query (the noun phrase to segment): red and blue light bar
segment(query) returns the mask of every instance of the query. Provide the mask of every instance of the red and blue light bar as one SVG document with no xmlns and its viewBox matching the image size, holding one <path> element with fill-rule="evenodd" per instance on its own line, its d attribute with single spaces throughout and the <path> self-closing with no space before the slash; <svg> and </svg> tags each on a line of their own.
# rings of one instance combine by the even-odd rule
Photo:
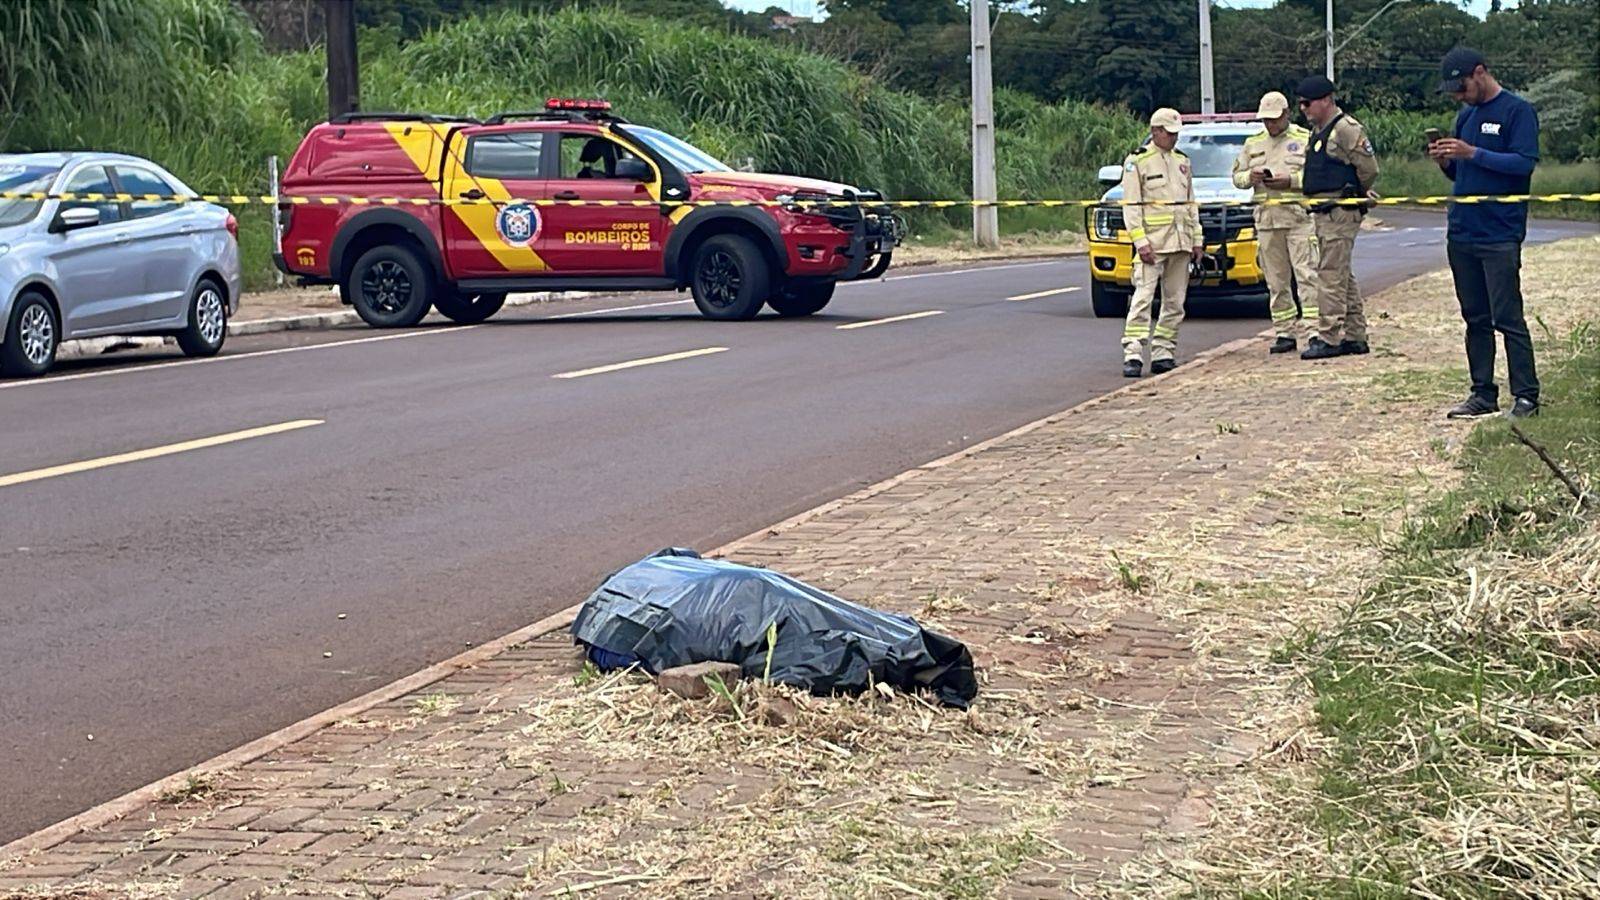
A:
<svg viewBox="0 0 1600 900">
<path fill-rule="evenodd" d="M 595 99 L 557 98 L 553 97 L 546 100 L 545 109 L 553 111 L 611 111 L 612 105 L 608 100 Z"/>
</svg>

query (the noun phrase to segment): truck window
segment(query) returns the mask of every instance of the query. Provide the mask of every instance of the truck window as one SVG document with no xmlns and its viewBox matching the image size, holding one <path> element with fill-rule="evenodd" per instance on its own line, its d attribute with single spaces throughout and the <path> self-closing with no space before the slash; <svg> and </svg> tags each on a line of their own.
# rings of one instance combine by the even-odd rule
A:
<svg viewBox="0 0 1600 900">
<path fill-rule="evenodd" d="M 471 175 L 490 178 L 520 180 L 538 180 L 541 176 L 541 159 L 544 134 L 537 132 L 517 132 L 485 135 L 474 137 L 469 144 L 466 169 Z"/>
<path fill-rule="evenodd" d="M 558 177 L 562 179 L 596 179 L 617 178 L 616 165 L 619 160 L 635 160 L 639 158 L 620 145 L 606 138 L 592 134 L 562 134 L 560 142 L 560 168 Z"/>
</svg>

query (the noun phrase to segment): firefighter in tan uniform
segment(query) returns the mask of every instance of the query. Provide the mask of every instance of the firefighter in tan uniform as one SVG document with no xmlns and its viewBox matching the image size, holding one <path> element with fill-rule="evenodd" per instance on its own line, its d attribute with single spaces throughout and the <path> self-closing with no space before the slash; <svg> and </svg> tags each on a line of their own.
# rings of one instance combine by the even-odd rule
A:
<svg viewBox="0 0 1600 900">
<path fill-rule="evenodd" d="M 1288 99 L 1276 90 L 1262 96 L 1256 117 L 1264 123 L 1265 131 L 1248 137 L 1232 169 L 1232 182 L 1239 188 L 1253 187 L 1254 211 L 1258 257 L 1269 288 L 1271 315 L 1277 337 L 1269 352 L 1286 353 L 1296 350 L 1297 319 L 1302 320 L 1310 337 L 1317 337 L 1319 286 L 1316 273 L 1316 250 L 1314 226 L 1306 205 L 1295 202 L 1273 205 L 1260 201 L 1285 198 L 1296 201 L 1301 197 L 1302 172 L 1310 131 L 1290 122 Z M 1299 311 L 1296 307 L 1294 290 L 1298 289 Z"/>
<path fill-rule="evenodd" d="M 1311 338 L 1301 356 L 1305 359 L 1331 358 L 1346 354 L 1366 354 L 1369 350 L 1364 304 L 1351 267 L 1353 247 L 1366 208 L 1358 205 L 1324 203 L 1310 206 L 1318 244 L 1319 311 L 1318 335 Z M 1305 78 L 1298 87 L 1300 105 L 1312 127 L 1302 178 L 1302 191 L 1309 198 L 1375 198 L 1372 188 L 1379 173 L 1374 151 L 1363 126 L 1338 108 L 1332 81 L 1321 75 Z"/>
<path fill-rule="evenodd" d="M 1161 374 L 1176 367 L 1174 356 L 1179 329 L 1183 320 L 1191 261 L 1198 261 L 1203 253 L 1203 238 L 1193 191 L 1191 166 L 1188 157 L 1175 149 L 1182 119 L 1174 109 L 1160 108 L 1150 118 L 1151 144 L 1126 158 L 1122 183 L 1125 222 L 1138 255 L 1133 264 L 1134 289 L 1122 339 L 1125 377 L 1135 378 L 1141 376 L 1146 342 L 1150 344 L 1151 374 Z M 1162 293 L 1160 314 L 1152 329 L 1152 309 L 1158 286 Z"/>
</svg>

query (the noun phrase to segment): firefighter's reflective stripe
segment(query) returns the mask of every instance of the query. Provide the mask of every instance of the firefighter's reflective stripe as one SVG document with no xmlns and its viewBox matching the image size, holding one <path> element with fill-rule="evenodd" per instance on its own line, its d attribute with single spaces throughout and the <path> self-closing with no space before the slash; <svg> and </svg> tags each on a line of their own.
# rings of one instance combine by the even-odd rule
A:
<svg viewBox="0 0 1600 900">
<path fill-rule="evenodd" d="M 1124 340 L 1131 339 L 1136 339 L 1141 340 L 1150 336 L 1150 325 L 1147 322 L 1143 323 L 1130 323 L 1126 324 L 1123 336 Z"/>
</svg>

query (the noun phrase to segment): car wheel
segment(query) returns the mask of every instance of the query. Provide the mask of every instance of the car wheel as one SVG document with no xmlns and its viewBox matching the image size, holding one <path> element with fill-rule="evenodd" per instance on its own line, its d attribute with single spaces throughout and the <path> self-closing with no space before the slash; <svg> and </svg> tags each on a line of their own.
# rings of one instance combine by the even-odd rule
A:
<svg viewBox="0 0 1600 900">
<path fill-rule="evenodd" d="M 769 306 L 782 317 L 798 317 L 812 315 L 824 308 L 830 302 L 836 286 L 836 282 L 812 282 L 785 285 L 781 290 L 767 301 Z"/>
<path fill-rule="evenodd" d="M 431 306 L 432 273 L 415 252 L 404 246 L 386 245 L 373 248 L 357 259 L 346 280 L 346 289 L 359 316 L 373 328 L 411 327 L 421 321 Z"/>
<path fill-rule="evenodd" d="M 693 260 L 691 288 L 694 300 L 701 313 L 708 318 L 722 320 L 749 320 L 758 313 L 768 297 L 770 277 L 767 262 L 753 242 L 741 236 L 725 234 L 710 238 L 699 249 Z"/>
<path fill-rule="evenodd" d="M 1091 301 L 1094 314 L 1099 318 L 1123 318 L 1127 316 L 1131 299 L 1131 293 L 1110 287 L 1099 281 L 1091 281 Z"/>
<path fill-rule="evenodd" d="M 28 291 L 21 294 L 14 305 L 7 326 L 4 343 L 0 345 L 0 375 L 30 377 L 42 375 L 52 367 L 60 342 L 60 324 L 53 307 L 45 297 L 37 292 Z"/>
<path fill-rule="evenodd" d="M 507 295 L 503 293 L 468 294 L 464 295 L 450 290 L 442 290 L 435 299 L 434 306 L 437 311 L 454 322 L 462 324 L 475 324 L 489 319 L 503 307 Z"/>
<path fill-rule="evenodd" d="M 227 327 L 227 303 L 224 290 L 214 281 L 208 278 L 199 282 L 190 301 L 187 327 L 177 335 L 177 342 L 185 355 L 193 357 L 205 357 L 212 356 L 219 352 L 225 342 Z"/>
</svg>

